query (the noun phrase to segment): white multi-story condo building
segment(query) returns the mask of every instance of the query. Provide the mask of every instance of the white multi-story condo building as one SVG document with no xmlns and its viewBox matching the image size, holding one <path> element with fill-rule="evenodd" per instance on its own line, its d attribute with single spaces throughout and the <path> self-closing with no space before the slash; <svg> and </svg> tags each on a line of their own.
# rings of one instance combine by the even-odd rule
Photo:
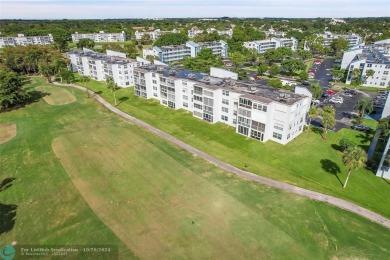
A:
<svg viewBox="0 0 390 260">
<path fill-rule="evenodd" d="M 379 166 L 376 173 L 376 176 L 388 179 L 390 179 L 390 139 L 389 137 L 386 146 L 384 150 L 380 161 Z"/>
<path fill-rule="evenodd" d="M 144 35 L 150 35 L 150 39 L 154 41 L 163 34 L 170 33 L 178 33 L 181 31 L 174 29 L 171 31 L 161 31 L 160 29 L 156 29 L 156 30 L 148 32 L 137 31 L 135 32 L 135 36 L 136 40 L 141 40 Z"/>
<path fill-rule="evenodd" d="M 379 50 L 383 51 L 385 53 L 390 54 L 390 39 L 387 39 L 383 40 L 374 42 L 374 46 Z"/>
<path fill-rule="evenodd" d="M 236 128 L 237 133 L 265 142 L 271 140 L 285 145 L 301 133 L 306 122 L 306 117 L 311 101 L 310 97 L 293 93 L 254 83 L 248 83 L 228 78 L 217 77 L 185 70 L 178 70 L 170 67 L 153 65 L 134 68 L 135 95 L 149 99 L 151 98 L 159 100 L 162 105 L 175 109 L 183 109 L 191 112 L 193 116 L 211 123 L 221 122 Z"/>
<path fill-rule="evenodd" d="M 286 36 L 286 33 L 285 32 L 277 31 L 276 31 L 272 28 L 271 28 L 267 31 L 263 31 L 265 35 L 267 38 L 274 37 L 282 37 L 282 38 Z"/>
<path fill-rule="evenodd" d="M 18 34 L 17 37 L 0 37 L 0 48 L 2 48 L 8 46 L 13 46 L 13 47 L 17 46 L 38 45 L 49 45 L 53 43 L 53 37 L 50 33 L 46 36 L 26 36 L 23 34 Z"/>
<path fill-rule="evenodd" d="M 107 50 L 106 54 L 97 53 L 87 49 L 82 50 L 84 51 L 72 51 L 67 53 L 67 56 L 70 60 L 71 65 L 70 70 L 77 72 L 81 75 L 89 76 L 95 80 L 100 81 L 104 81 L 108 76 L 112 76 L 116 84 L 121 87 L 127 87 L 134 86 L 133 69 L 136 67 L 144 65 L 146 62 L 126 58 L 125 54 L 108 50 Z"/>
<path fill-rule="evenodd" d="M 207 31 L 205 32 L 210 33 L 216 32 L 220 35 L 224 35 L 230 37 L 228 38 L 232 37 L 233 33 L 233 31 L 232 29 L 218 30 L 214 28 L 209 28 L 205 30 Z M 201 30 L 197 28 L 193 27 L 192 29 L 188 30 L 188 32 L 187 33 L 189 38 L 193 38 L 197 36 L 198 35 L 203 33 L 203 30 Z"/>
<path fill-rule="evenodd" d="M 390 87 L 390 60 L 388 54 L 382 51 L 375 45 L 370 45 L 347 51 L 344 52 L 343 57 L 341 64 L 341 69 L 345 69 L 348 71 L 346 79 L 346 84 L 351 84 L 354 77 L 352 71 L 355 69 L 359 69 L 360 73 L 359 77 L 363 83 L 360 85 L 366 86 L 382 88 Z M 367 75 L 369 70 L 373 71 L 375 75 L 371 76 Z"/>
<path fill-rule="evenodd" d="M 80 39 L 90 39 L 94 41 L 95 42 L 122 42 L 126 41 L 126 35 L 124 31 L 120 33 L 106 33 L 103 31 L 98 32 L 100 33 L 80 33 L 76 32 L 75 34 L 72 34 L 72 41 L 75 43 L 79 42 Z"/>
<path fill-rule="evenodd" d="M 281 47 L 285 47 L 289 48 L 294 51 L 296 51 L 298 46 L 298 41 L 297 39 L 293 37 L 289 38 L 275 38 L 273 37 L 270 39 L 255 41 L 244 42 L 244 47 L 248 48 L 249 49 L 254 49 L 259 53 L 263 53 L 268 50 L 271 49 L 275 49 Z"/>
<path fill-rule="evenodd" d="M 328 47 L 330 47 L 333 40 L 335 39 L 342 38 L 346 39 L 349 43 L 349 48 L 355 48 L 360 46 L 363 45 L 363 39 L 361 36 L 354 33 L 351 33 L 347 35 L 334 34 L 328 31 L 327 31 L 323 34 L 317 34 L 317 37 L 322 37 L 324 41 L 323 42 L 323 46 Z M 306 50 L 310 50 L 305 41 L 304 48 Z"/>
<path fill-rule="evenodd" d="M 145 58 L 153 53 L 153 56 L 158 56 L 160 61 L 166 63 L 170 63 L 176 61 L 180 61 L 187 57 L 196 57 L 199 52 L 202 48 L 207 48 L 211 49 L 213 53 L 222 57 L 227 57 L 228 46 L 226 42 L 221 40 L 219 41 L 194 43 L 196 42 L 190 41 L 186 42 L 186 44 L 178 45 L 157 47 L 156 45 L 153 49 L 147 49 L 143 50 L 143 57 Z"/>
</svg>

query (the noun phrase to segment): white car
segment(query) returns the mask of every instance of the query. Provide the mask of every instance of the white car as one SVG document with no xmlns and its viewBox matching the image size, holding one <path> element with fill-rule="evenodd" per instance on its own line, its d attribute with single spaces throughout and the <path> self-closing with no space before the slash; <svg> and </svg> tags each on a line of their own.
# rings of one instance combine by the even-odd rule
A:
<svg viewBox="0 0 390 260">
<path fill-rule="evenodd" d="M 334 103 L 342 104 L 343 103 L 343 99 L 340 97 L 334 97 L 330 99 L 329 102 Z"/>
<path fill-rule="evenodd" d="M 353 97 L 353 95 L 349 93 L 343 93 L 342 95 L 346 97 Z"/>
</svg>

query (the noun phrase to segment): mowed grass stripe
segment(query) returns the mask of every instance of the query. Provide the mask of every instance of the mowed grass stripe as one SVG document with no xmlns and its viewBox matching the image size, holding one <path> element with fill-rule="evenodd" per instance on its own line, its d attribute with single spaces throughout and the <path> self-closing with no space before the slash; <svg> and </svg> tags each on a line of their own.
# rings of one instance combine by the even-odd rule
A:
<svg viewBox="0 0 390 260">
<path fill-rule="evenodd" d="M 55 139 L 52 145 L 55 152 L 77 188 L 94 211 L 122 240 L 129 248 L 142 258 L 153 259 L 180 258 L 184 257 L 205 258 L 246 259 L 256 256 L 260 258 L 269 258 L 293 256 L 306 259 L 330 257 L 332 252 L 336 255 L 347 256 L 355 256 L 371 254 L 379 248 L 385 255 L 389 253 L 385 246 L 381 244 L 371 250 L 356 249 L 352 243 L 345 247 L 346 242 L 333 236 L 335 231 L 342 238 L 343 225 L 361 226 L 361 219 L 337 209 L 264 186 L 242 180 L 178 149 L 135 126 L 125 128 L 112 127 L 100 128 L 91 133 L 81 132 L 62 136 Z M 355 238 L 349 234 L 343 238 L 350 242 Z M 385 231 L 384 235 L 390 237 L 390 233 Z"/>
<path fill-rule="evenodd" d="M 180 164 L 154 146 L 133 133 L 119 129 L 100 129 L 91 134 L 83 132 L 56 138 L 53 143 L 53 149 L 82 195 L 102 220 L 139 256 L 149 258 L 167 258 L 194 254 L 200 257 L 225 257 L 232 258 L 249 257 L 253 254 L 264 254 L 271 245 L 286 246 L 290 248 L 295 243 L 289 236 L 230 196 Z M 237 217 L 243 221 L 247 219 L 255 219 L 256 224 L 253 228 L 258 232 L 268 235 L 266 240 L 250 244 L 251 251 L 233 235 L 230 225 Z M 183 245 L 192 244 L 192 248 L 181 247 L 176 244 L 181 240 L 186 241 Z M 93 178 L 84 175 L 83 172 L 94 172 Z M 240 211 L 245 213 L 242 217 Z M 169 240 L 176 241 L 172 244 Z M 267 245 L 264 249 L 261 245 Z"/>
<path fill-rule="evenodd" d="M 52 105 L 64 105 L 76 102 L 77 100 L 74 94 L 73 94 L 68 90 L 57 86 L 49 85 L 42 85 L 35 88 L 35 89 L 43 93 L 44 95 L 43 99 L 49 104 Z"/>
</svg>

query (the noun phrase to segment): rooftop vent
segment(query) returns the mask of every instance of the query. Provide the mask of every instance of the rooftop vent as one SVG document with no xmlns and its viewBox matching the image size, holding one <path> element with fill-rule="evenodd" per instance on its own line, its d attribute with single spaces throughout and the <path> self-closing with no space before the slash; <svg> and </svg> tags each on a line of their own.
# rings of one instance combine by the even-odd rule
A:
<svg viewBox="0 0 390 260">
<path fill-rule="evenodd" d="M 210 81 L 210 77 L 208 76 L 203 76 L 203 80 L 206 81 Z"/>
<path fill-rule="evenodd" d="M 287 100 L 288 99 L 291 97 L 291 94 L 286 92 L 279 92 L 279 98 L 283 100 Z"/>
<path fill-rule="evenodd" d="M 157 66 L 157 71 L 164 71 L 164 67 L 163 66 L 159 66 L 158 68 Z"/>
</svg>

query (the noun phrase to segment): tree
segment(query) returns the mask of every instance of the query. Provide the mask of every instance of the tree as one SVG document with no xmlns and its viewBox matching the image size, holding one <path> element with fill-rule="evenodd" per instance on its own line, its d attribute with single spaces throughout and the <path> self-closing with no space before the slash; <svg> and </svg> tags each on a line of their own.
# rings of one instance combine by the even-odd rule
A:
<svg viewBox="0 0 390 260">
<path fill-rule="evenodd" d="M 88 39 L 88 38 L 86 39 L 80 39 L 76 44 L 76 45 L 78 49 L 83 49 L 84 47 L 90 49 L 94 48 L 95 44 L 95 43 L 92 39 Z"/>
<path fill-rule="evenodd" d="M 145 33 L 141 38 L 140 42 L 138 42 L 142 44 L 140 45 L 148 45 L 152 43 L 152 39 L 150 35 L 151 34 L 147 34 Z"/>
<path fill-rule="evenodd" d="M 303 70 L 299 75 L 299 78 L 302 80 L 308 80 L 308 73 L 307 72 Z"/>
<path fill-rule="evenodd" d="M 359 110 L 359 121 L 362 121 L 365 115 L 371 113 L 373 110 L 373 104 L 371 99 L 369 98 L 362 98 L 358 100 L 354 108 Z"/>
<path fill-rule="evenodd" d="M 84 85 L 87 90 L 87 96 L 89 99 L 89 92 L 87 88 L 87 84 L 89 80 L 90 82 L 90 78 L 88 76 L 84 75 L 83 74 L 80 78 L 80 81 L 84 83 Z"/>
<path fill-rule="evenodd" d="M 253 49 L 250 49 L 247 54 L 246 56 L 246 60 L 252 62 L 252 66 L 255 63 L 258 57 L 259 56 L 257 51 Z"/>
<path fill-rule="evenodd" d="M 315 84 L 311 84 L 309 90 L 312 94 L 313 98 L 318 99 L 322 96 L 322 89 L 319 83 L 313 83 Z"/>
<path fill-rule="evenodd" d="M 187 35 L 182 33 L 169 33 L 161 35 L 156 41 L 155 41 L 153 45 L 158 47 L 170 45 L 176 45 L 185 44 L 189 39 Z"/>
<path fill-rule="evenodd" d="M 335 109 L 331 106 L 328 105 L 324 107 L 321 112 L 322 119 L 322 123 L 324 127 L 325 131 L 325 135 L 327 134 L 327 130 L 332 128 L 334 127 L 336 123 L 335 116 Z"/>
<path fill-rule="evenodd" d="M 16 105 L 23 104 L 30 96 L 23 87 L 24 78 L 14 72 L 6 70 L 0 70 L 0 111 Z"/>
<path fill-rule="evenodd" d="M 196 57 L 187 57 L 182 61 L 184 68 L 195 71 L 204 72 L 209 72 L 211 66 L 212 67 L 221 67 L 222 65 L 222 61 L 221 56 L 213 54 L 211 49 L 207 48 L 202 48 Z"/>
<path fill-rule="evenodd" d="M 305 70 L 306 66 L 300 59 L 284 59 L 281 64 L 281 68 L 287 71 L 290 75 L 296 72 L 297 71 Z"/>
<path fill-rule="evenodd" d="M 230 59 L 233 64 L 236 68 L 240 65 L 242 65 L 245 61 L 245 56 L 239 52 L 235 52 L 231 54 Z"/>
<path fill-rule="evenodd" d="M 317 35 L 310 35 L 305 38 L 305 43 L 312 53 L 317 54 L 324 54 L 326 51 L 325 47 L 323 46 L 324 40 L 322 37 L 318 37 Z"/>
<path fill-rule="evenodd" d="M 298 56 L 303 60 L 306 60 L 312 58 L 313 56 L 310 52 L 302 49 L 298 49 L 297 52 Z"/>
<path fill-rule="evenodd" d="M 350 49 L 349 48 L 349 42 L 345 39 L 341 37 L 339 38 L 333 39 L 331 43 L 331 49 L 337 54 L 342 51 Z"/>
<path fill-rule="evenodd" d="M 319 111 L 315 106 L 311 106 L 309 109 L 308 113 L 309 125 L 310 127 L 312 119 L 318 116 L 319 112 Z"/>
<path fill-rule="evenodd" d="M 280 73 L 280 68 L 277 64 L 273 64 L 269 67 L 268 72 L 269 70 L 269 75 L 272 77 Z"/>
<path fill-rule="evenodd" d="M 367 160 L 367 156 L 365 151 L 361 148 L 357 146 L 351 146 L 343 152 L 342 160 L 344 164 L 349 168 L 346 180 L 343 186 L 343 188 L 345 188 L 348 182 L 350 175 L 352 171 L 365 166 L 365 164 Z"/>
<path fill-rule="evenodd" d="M 258 72 L 260 75 L 264 75 L 264 74 L 268 69 L 268 65 L 265 63 L 261 63 L 258 68 Z"/>
<path fill-rule="evenodd" d="M 114 81 L 113 77 L 109 76 L 106 78 L 106 82 L 107 88 L 111 90 L 114 96 L 114 101 L 116 106 L 117 104 L 115 92 L 117 88 L 117 84 Z"/>
<path fill-rule="evenodd" d="M 368 159 L 370 160 L 372 157 L 374 153 L 379 137 L 381 137 L 381 136 L 386 138 L 389 134 L 390 126 L 390 119 L 388 118 L 382 118 L 379 122 L 378 126 L 377 127 L 373 138 L 370 144 L 368 151 Z"/>
<path fill-rule="evenodd" d="M 282 59 L 282 54 L 275 49 L 268 49 L 267 51 L 263 53 L 264 58 L 271 62 L 276 61 Z"/>
<path fill-rule="evenodd" d="M 62 81 L 65 81 L 63 82 L 70 84 L 68 83 L 73 83 L 75 79 L 75 77 L 73 73 L 73 72 L 70 71 L 65 69 L 65 70 L 60 71 L 58 75 L 60 76 Z"/>
<path fill-rule="evenodd" d="M 345 137 L 344 137 L 340 139 L 339 144 L 340 147 L 343 152 L 349 148 L 350 147 L 354 146 L 354 143 L 349 139 Z"/>
<path fill-rule="evenodd" d="M 273 78 L 268 80 L 268 85 L 272 87 L 279 88 L 283 88 L 283 84 L 281 80 L 277 78 Z"/>
<path fill-rule="evenodd" d="M 54 66 L 48 63 L 45 63 L 43 62 L 39 64 L 39 70 L 40 74 L 47 78 L 48 83 L 51 83 L 52 81 L 51 77 L 55 75 L 55 73 Z"/>
<path fill-rule="evenodd" d="M 366 71 L 365 76 L 366 78 L 374 76 L 375 72 L 374 70 L 370 69 Z"/>
<path fill-rule="evenodd" d="M 356 86 L 362 85 L 361 84 L 361 79 L 360 74 L 361 76 L 361 71 L 357 68 L 355 68 L 351 73 L 352 77 L 352 81 L 351 83 Z"/>
</svg>

